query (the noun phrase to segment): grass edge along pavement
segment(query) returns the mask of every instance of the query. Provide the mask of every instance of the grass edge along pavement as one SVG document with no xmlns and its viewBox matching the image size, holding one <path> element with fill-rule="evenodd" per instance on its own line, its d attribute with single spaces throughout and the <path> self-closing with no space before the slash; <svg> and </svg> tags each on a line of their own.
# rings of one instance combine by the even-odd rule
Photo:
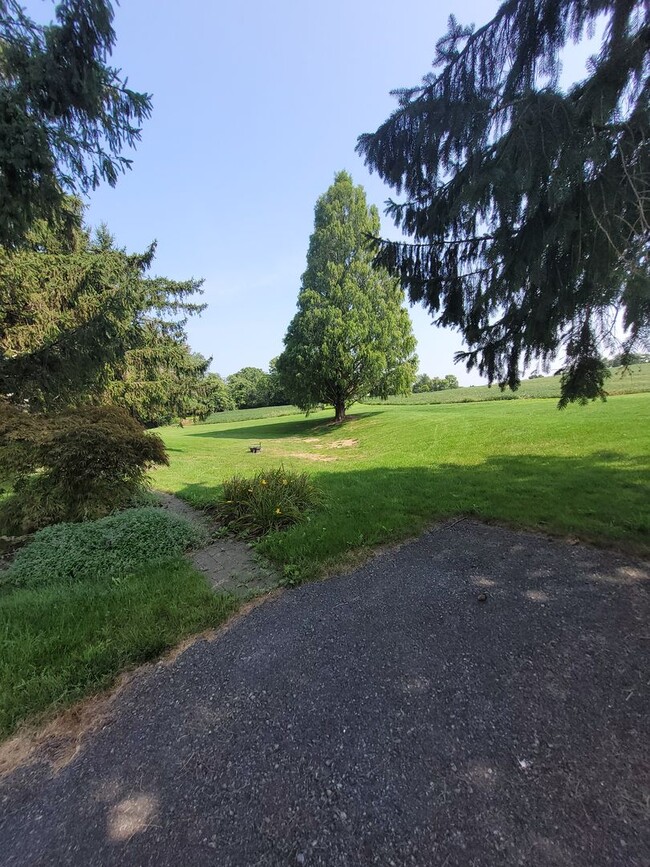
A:
<svg viewBox="0 0 650 867">
<path fill-rule="evenodd" d="M 219 501 L 222 480 L 235 473 L 245 474 L 279 466 L 310 473 L 323 492 L 326 504 L 304 523 L 281 533 L 271 533 L 258 543 L 258 551 L 278 567 L 286 579 L 298 582 L 356 563 L 378 546 L 396 543 L 413 536 L 432 523 L 462 515 L 614 548 L 635 556 L 648 556 L 650 545 L 650 394 L 635 394 L 560 411 L 552 400 L 534 400 L 428 406 L 355 406 L 350 419 L 342 425 L 331 425 L 331 411 L 296 416 L 159 430 L 170 450 L 171 466 L 156 472 L 156 485 L 201 508 Z M 248 451 L 249 442 L 262 441 L 263 451 L 254 457 Z"/>
<path fill-rule="evenodd" d="M 0 586 L 0 738 L 8 736 L 28 719 L 32 725 L 88 695 L 109 688 L 122 672 L 156 658 L 189 636 L 220 625 L 239 607 L 239 600 L 229 593 L 215 593 L 204 576 L 187 561 L 181 549 L 175 554 L 162 544 L 163 555 L 157 561 L 131 564 L 120 573 L 113 566 L 103 575 L 99 566 L 94 575 L 83 569 L 77 576 L 55 575 L 51 582 L 34 580 L 31 586 L 13 586 L 5 579 Z M 82 525 L 58 525 L 70 529 L 71 541 L 92 529 L 92 524 L 111 525 L 111 518 Z M 165 516 L 171 530 L 178 531 L 179 519 L 173 516 Z M 196 531 L 187 533 L 188 541 L 196 541 Z M 96 555 L 101 560 L 101 545 L 97 545 Z M 36 551 L 36 565 L 41 560 Z"/>
</svg>

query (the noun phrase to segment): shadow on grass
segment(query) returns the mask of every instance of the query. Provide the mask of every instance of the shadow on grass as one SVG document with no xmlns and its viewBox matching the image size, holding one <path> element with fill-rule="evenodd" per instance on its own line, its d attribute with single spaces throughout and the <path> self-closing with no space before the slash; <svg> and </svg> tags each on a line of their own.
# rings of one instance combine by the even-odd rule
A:
<svg viewBox="0 0 650 867">
<path fill-rule="evenodd" d="M 650 555 L 650 460 L 644 455 L 626 456 L 607 451 L 582 457 L 526 456 L 494 457 L 474 466 L 448 464 L 395 468 L 343 469 L 312 469 L 312 476 L 323 492 L 326 504 L 313 521 L 268 538 L 268 546 L 277 562 L 291 563 L 297 558 L 324 562 L 357 548 L 393 542 L 417 533 L 430 522 L 460 515 L 474 516 L 481 520 L 502 522 L 512 526 L 577 537 L 602 546 L 614 546 L 640 555 Z M 200 506 L 215 502 L 221 491 L 217 484 L 187 484 L 178 495 Z"/>
<path fill-rule="evenodd" d="M 352 414 L 343 424 L 335 425 L 333 419 L 310 418 L 289 422 L 284 417 L 262 425 L 248 425 L 244 427 L 235 427 L 224 430 L 190 432 L 187 436 L 226 439 L 248 439 L 254 442 L 265 439 L 282 439 L 295 436 L 309 436 L 320 437 L 338 430 L 343 434 L 351 432 L 355 423 L 359 419 L 364 419 L 380 414 L 376 411 L 370 411 Z"/>
</svg>

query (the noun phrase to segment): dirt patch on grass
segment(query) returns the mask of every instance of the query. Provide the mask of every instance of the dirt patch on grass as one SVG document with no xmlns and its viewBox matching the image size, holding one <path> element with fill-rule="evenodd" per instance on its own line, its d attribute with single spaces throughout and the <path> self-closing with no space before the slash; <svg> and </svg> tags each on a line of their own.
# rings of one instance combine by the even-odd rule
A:
<svg viewBox="0 0 650 867">
<path fill-rule="evenodd" d="M 296 458 L 308 460 L 318 462 L 332 462 L 338 460 L 334 457 L 320 454 L 308 453 L 289 453 L 285 456 Z"/>
<path fill-rule="evenodd" d="M 333 442 L 328 445 L 329 448 L 334 449 L 350 448 L 358 445 L 359 443 L 358 439 L 348 438 L 349 439 L 344 439 Z"/>
</svg>

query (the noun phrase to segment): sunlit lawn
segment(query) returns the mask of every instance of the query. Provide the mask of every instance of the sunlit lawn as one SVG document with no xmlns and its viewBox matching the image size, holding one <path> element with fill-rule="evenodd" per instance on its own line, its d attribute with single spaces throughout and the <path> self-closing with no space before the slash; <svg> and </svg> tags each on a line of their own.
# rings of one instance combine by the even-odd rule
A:
<svg viewBox="0 0 650 867">
<path fill-rule="evenodd" d="M 24 720 L 65 706 L 86 695 L 110 685 L 120 671 L 155 657 L 190 634 L 218 625 L 238 607 L 235 598 L 214 593 L 204 578 L 184 560 L 176 559 L 142 568 L 118 582 L 88 580 L 66 585 L 58 584 L 16 590 L 0 587 L 0 738 L 9 734 Z"/>
<path fill-rule="evenodd" d="M 310 577 L 364 549 L 410 536 L 434 520 L 462 514 L 568 536 L 641 554 L 650 553 L 650 393 L 612 397 L 606 402 L 559 411 L 551 400 L 522 400 L 450 405 L 356 406 L 349 421 L 338 427 L 329 424 L 331 410 L 306 418 L 299 416 L 160 430 L 170 451 L 171 465 L 155 473 L 155 484 L 200 506 L 214 502 L 224 477 L 279 465 L 311 472 L 325 492 L 327 505 L 305 524 L 265 538 L 260 550 L 293 576 Z M 261 441 L 262 454 L 251 455 L 248 446 Z"/>
</svg>

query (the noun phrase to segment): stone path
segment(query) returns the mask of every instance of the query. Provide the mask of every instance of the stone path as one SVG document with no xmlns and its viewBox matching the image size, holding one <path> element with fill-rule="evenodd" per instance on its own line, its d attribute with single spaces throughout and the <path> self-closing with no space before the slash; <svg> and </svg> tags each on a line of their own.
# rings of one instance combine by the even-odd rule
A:
<svg viewBox="0 0 650 867">
<path fill-rule="evenodd" d="M 262 564 L 255 556 L 253 549 L 245 542 L 221 535 L 208 546 L 192 553 L 191 559 L 196 568 L 203 572 L 216 590 L 229 592 L 242 598 L 246 598 L 266 592 L 278 586 L 278 574 L 267 564 Z M 193 522 L 199 522 L 213 537 L 218 531 L 218 527 L 207 514 L 192 507 L 181 499 L 171 494 L 159 492 L 157 496 L 165 508 Z"/>
</svg>

